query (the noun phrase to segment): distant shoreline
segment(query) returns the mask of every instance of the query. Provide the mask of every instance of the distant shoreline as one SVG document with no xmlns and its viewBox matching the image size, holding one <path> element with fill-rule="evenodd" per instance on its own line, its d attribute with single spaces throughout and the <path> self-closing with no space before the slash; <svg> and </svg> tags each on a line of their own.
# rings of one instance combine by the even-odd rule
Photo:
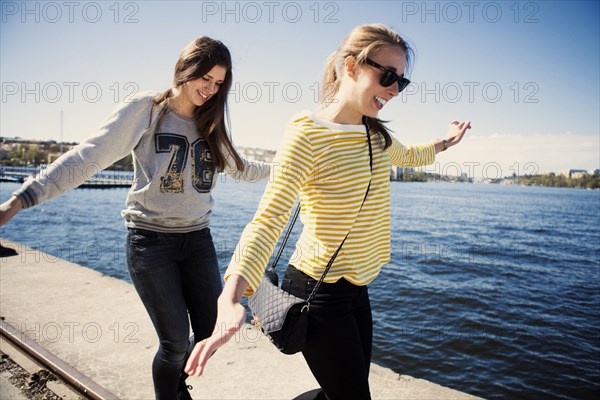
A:
<svg viewBox="0 0 600 400">
<path fill-rule="evenodd" d="M 465 174 L 458 176 L 444 175 L 424 172 L 412 169 L 391 168 L 390 180 L 400 182 L 442 182 L 455 183 L 460 182 L 469 183 L 514 184 L 524 186 L 564 187 L 586 189 L 600 189 L 600 168 L 592 171 L 570 169 L 563 172 L 532 175 L 509 176 L 501 178 L 470 177 Z M 53 162 L 65 152 L 74 147 L 78 143 L 59 143 L 55 141 L 39 141 L 16 138 L 0 137 L 0 181 L 22 181 L 24 175 L 14 176 L 4 173 L 4 168 L 36 168 Z M 248 160 L 267 162 L 273 162 L 275 155 L 275 151 L 255 148 L 238 147 L 238 151 Z M 110 166 L 105 171 L 133 172 L 132 156 L 129 155 Z"/>
<path fill-rule="evenodd" d="M 402 179 L 391 180 L 397 182 L 436 182 L 459 183 L 499 184 L 504 185 L 532 186 L 545 187 L 557 187 L 579 189 L 600 189 L 600 174 L 588 174 L 576 178 L 572 178 L 552 173 L 540 175 L 526 175 L 491 179 L 448 176 L 419 172 L 412 172 L 403 174 Z"/>
</svg>

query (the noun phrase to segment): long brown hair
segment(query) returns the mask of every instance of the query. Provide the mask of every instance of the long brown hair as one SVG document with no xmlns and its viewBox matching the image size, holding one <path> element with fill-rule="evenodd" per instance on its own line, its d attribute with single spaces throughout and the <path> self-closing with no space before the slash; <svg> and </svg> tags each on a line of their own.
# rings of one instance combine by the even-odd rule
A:
<svg viewBox="0 0 600 400">
<path fill-rule="evenodd" d="M 380 49 L 385 46 L 392 45 L 397 46 L 406 52 L 406 67 L 408 71 L 412 59 L 413 51 L 409 44 L 390 28 L 382 24 L 365 24 L 355 28 L 347 35 L 338 49 L 329 56 L 327 60 L 322 82 L 322 86 L 320 102 L 322 105 L 327 106 L 339 91 L 345 58 L 353 55 L 358 63 L 364 63 L 369 56 Z M 367 126 L 370 131 L 381 134 L 385 141 L 385 148 L 389 147 L 392 141 L 389 130 L 385 125 L 385 121 L 375 118 L 363 116 L 363 121 Z"/>
<path fill-rule="evenodd" d="M 224 80 L 216 94 L 200 107 L 195 107 L 194 118 L 199 135 L 207 141 L 215 167 L 219 170 L 224 170 L 227 156 L 223 151 L 222 146 L 226 148 L 232 156 L 238 170 L 244 170 L 244 163 L 231 142 L 228 130 L 229 115 L 227 104 L 227 96 L 232 84 L 232 65 L 230 53 L 226 46 L 221 42 L 207 37 L 200 37 L 189 44 L 184 48 L 176 64 L 174 74 L 173 87 L 158 95 L 154 99 L 154 104 L 162 107 L 157 123 L 157 127 L 170 109 L 166 105 L 169 98 L 173 96 L 173 88 L 179 88 L 185 83 L 202 77 L 216 65 L 222 66 L 227 70 Z"/>
</svg>

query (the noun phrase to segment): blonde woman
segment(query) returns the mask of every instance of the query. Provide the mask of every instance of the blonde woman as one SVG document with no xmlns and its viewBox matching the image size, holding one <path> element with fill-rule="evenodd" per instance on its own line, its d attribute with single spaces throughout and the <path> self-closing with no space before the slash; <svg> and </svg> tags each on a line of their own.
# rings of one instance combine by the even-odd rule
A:
<svg viewBox="0 0 600 400">
<path fill-rule="evenodd" d="M 307 299 L 331 257 L 348 234 L 336 259 L 311 304 L 309 315 L 307 342 L 303 355 L 322 389 L 317 398 L 339 400 L 371 398 L 368 379 L 372 345 L 372 319 L 367 285 L 377 277 L 383 265 L 390 261 L 390 164 L 406 167 L 426 165 L 434 162 L 435 154 L 459 143 L 470 126 L 470 121 L 451 123 L 445 139 L 409 148 L 392 137 L 382 121 L 377 118 L 379 111 L 410 83 L 404 76 L 411 50 L 400 36 L 384 25 L 375 24 L 356 27 L 328 59 L 324 76 L 322 102 L 326 106 L 316 113 L 302 112 L 289 121 L 284 142 L 276 157 L 278 167 L 262 198 L 254 219 L 247 225 L 225 275 L 226 283 L 218 302 L 218 324 L 212 337 L 196 345 L 185 369 L 190 375 L 200 375 L 210 355 L 239 329 L 245 318 L 245 311 L 240 302 L 243 295 L 251 296 L 259 284 L 274 246 L 291 212 L 295 199 L 299 194 L 304 227 L 281 287 L 298 297 Z M 362 205 L 369 182 L 368 196 Z"/>
</svg>

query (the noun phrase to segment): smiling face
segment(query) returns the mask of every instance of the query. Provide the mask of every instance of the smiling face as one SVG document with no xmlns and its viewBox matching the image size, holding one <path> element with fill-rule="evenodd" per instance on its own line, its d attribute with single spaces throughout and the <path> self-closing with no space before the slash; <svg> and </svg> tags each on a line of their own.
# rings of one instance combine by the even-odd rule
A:
<svg viewBox="0 0 600 400">
<path fill-rule="evenodd" d="M 195 108 L 203 105 L 213 96 L 218 92 L 225 79 L 227 71 L 225 67 L 216 64 L 213 68 L 200 78 L 186 82 L 178 90 L 173 98 L 173 101 L 175 105 L 176 111 L 182 115 L 192 116 Z"/>
<path fill-rule="evenodd" d="M 385 72 L 371 65 L 364 63 L 354 64 L 354 74 L 350 73 L 351 78 L 353 74 L 351 93 L 355 109 L 362 115 L 375 118 L 386 103 L 399 94 L 397 81 L 387 87 L 381 86 L 380 81 L 381 77 Z M 404 50 L 398 46 L 391 45 L 387 45 L 372 53 L 368 58 L 381 66 L 394 70 L 399 75 L 403 75 L 405 70 L 406 62 L 406 54 Z"/>
</svg>

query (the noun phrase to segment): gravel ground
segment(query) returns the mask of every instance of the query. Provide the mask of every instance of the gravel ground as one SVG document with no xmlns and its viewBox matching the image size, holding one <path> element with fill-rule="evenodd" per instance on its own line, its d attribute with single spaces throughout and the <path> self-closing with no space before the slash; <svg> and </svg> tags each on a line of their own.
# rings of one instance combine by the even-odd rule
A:
<svg viewBox="0 0 600 400">
<path fill-rule="evenodd" d="M 9 374 L 9 382 L 19 389 L 27 399 L 34 400 L 58 400 L 62 399 L 52 392 L 46 386 L 46 382 L 58 379 L 49 371 L 43 369 L 33 374 L 28 373 L 4 353 L 0 352 L 0 373 Z"/>
</svg>

